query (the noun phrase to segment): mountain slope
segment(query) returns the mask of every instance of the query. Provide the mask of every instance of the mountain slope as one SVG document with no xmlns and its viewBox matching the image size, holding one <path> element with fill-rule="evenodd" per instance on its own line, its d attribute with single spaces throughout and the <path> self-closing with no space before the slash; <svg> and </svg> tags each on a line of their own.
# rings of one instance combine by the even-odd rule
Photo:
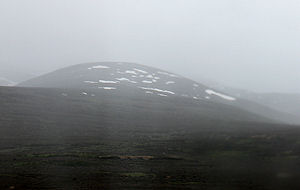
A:
<svg viewBox="0 0 300 190">
<path fill-rule="evenodd" d="M 300 124 L 300 96 L 299 94 L 281 93 L 259 93 L 253 92 L 246 90 L 228 87 L 215 82 L 211 82 L 206 80 L 202 80 L 207 82 L 204 83 L 214 88 L 222 91 L 237 97 L 262 105 L 270 109 L 271 109 L 275 110 L 284 114 L 293 116 L 293 118 L 296 118 L 296 122 Z"/>
<path fill-rule="evenodd" d="M 147 94 L 166 98 L 175 97 L 180 97 L 188 99 L 192 99 L 196 102 L 211 102 L 231 105 L 267 118 L 293 124 L 299 121 L 293 116 L 274 110 L 256 103 L 228 95 L 181 76 L 158 69 L 137 64 L 131 63 L 105 62 L 99 63 L 89 63 L 77 65 L 61 69 L 53 72 L 27 81 L 19 84 L 19 86 L 30 87 L 64 88 L 91 89 L 101 91 L 113 91 L 114 93 L 118 93 L 130 91 L 138 93 L 141 95 Z"/>
<path fill-rule="evenodd" d="M 129 87 L 133 87 L 137 89 L 141 89 L 145 93 L 149 93 L 164 96 L 179 96 L 205 100 L 212 99 L 219 99 L 225 101 L 235 101 L 235 97 L 230 97 L 223 94 L 217 93 L 205 86 L 178 75 L 161 70 L 153 68 L 132 63 L 93 63 L 77 65 L 65 68 L 22 83 L 18 86 L 37 87 L 74 88 L 95 88 L 113 90 L 123 89 Z"/>
<path fill-rule="evenodd" d="M 167 98 L 150 94 L 144 94 L 141 97 L 141 92 L 132 90 L 124 91 L 122 93 L 95 89 L 57 89 L 9 87 L 0 87 L 0 113 L 2 117 L 0 119 L 2 127 L 0 133 L 4 135 L 6 130 L 18 131 L 23 134 L 34 132 L 43 131 L 49 135 L 49 131 L 54 130 L 63 126 L 74 133 L 77 130 L 85 131 L 87 126 L 92 130 L 103 127 L 107 128 L 114 127 L 125 127 L 134 126 L 156 128 L 176 128 L 187 129 L 190 127 L 197 128 L 212 124 L 234 122 L 272 122 L 270 120 L 243 110 L 231 106 L 218 103 L 197 101 L 181 97 L 171 97 Z"/>
</svg>

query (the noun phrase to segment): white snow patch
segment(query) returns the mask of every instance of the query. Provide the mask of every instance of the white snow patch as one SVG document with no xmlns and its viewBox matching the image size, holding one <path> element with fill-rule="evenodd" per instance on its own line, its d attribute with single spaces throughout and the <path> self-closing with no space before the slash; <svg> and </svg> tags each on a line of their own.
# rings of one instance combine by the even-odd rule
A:
<svg viewBox="0 0 300 190">
<path fill-rule="evenodd" d="M 138 83 L 135 81 L 133 81 L 129 79 L 125 78 L 116 78 L 116 80 L 123 81 L 125 81 L 133 83 Z"/>
<path fill-rule="evenodd" d="M 138 74 L 134 71 L 128 70 L 124 72 L 127 74 L 132 74 L 136 75 Z"/>
<path fill-rule="evenodd" d="M 160 74 L 165 75 L 172 77 L 178 77 L 178 76 L 170 73 L 159 71 L 156 73 Z"/>
<path fill-rule="evenodd" d="M 117 89 L 114 87 L 98 87 L 99 89 L 112 90 Z"/>
<path fill-rule="evenodd" d="M 91 94 L 92 97 L 95 97 L 95 94 Z"/>
<path fill-rule="evenodd" d="M 150 79 L 155 78 L 151 75 L 147 75 L 146 78 L 152 78 Z"/>
<path fill-rule="evenodd" d="M 161 78 L 159 77 L 154 77 L 154 79 L 159 80 Z"/>
<path fill-rule="evenodd" d="M 165 97 L 167 97 L 167 95 L 158 93 L 157 95 Z"/>
<path fill-rule="evenodd" d="M 139 77 L 144 77 L 144 75 L 139 75 Z"/>
<path fill-rule="evenodd" d="M 199 87 L 199 85 L 197 84 L 193 84 L 194 87 Z"/>
<path fill-rule="evenodd" d="M 153 92 L 149 91 L 145 91 L 145 93 L 149 94 L 153 94 Z"/>
<path fill-rule="evenodd" d="M 111 67 L 100 65 L 97 66 L 93 66 L 88 68 L 89 70 L 94 69 L 107 69 Z"/>
<path fill-rule="evenodd" d="M 103 80 L 99 80 L 100 83 L 113 84 L 119 83 L 119 81 L 109 81 Z"/>
<path fill-rule="evenodd" d="M 235 101 L 237 99 L 223 94 L 222 94 L 209 89 L 208 88 L 205 92 L 210 95 L 215 95 L 227 100 L 231 101 Z"/>
<path fill-rule="evenodd" d="M 80 94 L 84 95 L 88 95 L 88 93 L 87 92 L 83 92 Z"/>
<path fill-rule="evenodd" d="M 210 99 L 210 97 L 208 96 L 205 97 L 206 99 Z"/>
<path fill-rule="evenodd" d="M 152 82 L 157 82 L 157 80 L 153 79 Z"/>
<path fill-rule="evenodd" d="M 192 98 L 198 100 L 201 98 L 195 97 Z"/>
<path fill-rule="evenodd" d="M 142 81 L 143 83 L 152 84 L 152 81 L 149 81 L 146 80 Z"/>
<path fill-rule="evenodd" d="M 95 84 L 99 82 L 91 81 L 83 81 L 86 83 Z"/>
<path fill-rule="evenodd" d="M 167 85 L 176 83 L 173 81 L 167 81 L 166 83 Z"/>
<path fill-rule="evenodd" d="M 176 93 L 167 90 L 163 90 L 155 88 L 139 87 L 142 89 L 146 90 L 150 90 L 164 93 L 173 94 L 173 95 Z"/>
<path fill-rule="evenodd" d="M 146 71 L 134 68 L 133 70 L 134 70 L 141 73 L 145 74 L 149 73 L 147 72 Z"/>
</svg>

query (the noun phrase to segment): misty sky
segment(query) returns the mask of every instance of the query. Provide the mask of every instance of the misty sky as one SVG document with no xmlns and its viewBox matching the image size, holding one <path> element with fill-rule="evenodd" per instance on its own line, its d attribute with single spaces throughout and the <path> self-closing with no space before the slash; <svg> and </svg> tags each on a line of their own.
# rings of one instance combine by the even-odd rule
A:
<svg viewBox="0 0 300 190">
<path fill-rule="evenodd" d="M 66 66 L 85 62 L 108 61 L 120 61 L 135 62 L 168 70 L 200 81 L 204 78 L 223 83 L 230 86 L 262 92 L 300 92 L 300 0 L 295 0 L 0 0 L 0 74 L 5 75 L 12 73 L 42 74 Z"/>
</svg>

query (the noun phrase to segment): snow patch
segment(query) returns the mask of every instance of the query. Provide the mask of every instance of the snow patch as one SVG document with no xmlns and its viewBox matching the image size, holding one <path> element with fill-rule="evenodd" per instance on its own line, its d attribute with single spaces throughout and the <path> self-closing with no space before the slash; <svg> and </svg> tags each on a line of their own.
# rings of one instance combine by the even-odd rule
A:
<svg viewBox="0 0 300 190">
<path fill-rule="evenodd" d="M 113 84 L 119 83 L 119 81 L 111 81 L 99 80 L 100 83 Z"/>
<path fill-rule="evenodd" d="M 143 87 L 139 87 L 142 89 L 146 90 L 150 90 L 164 93 L 173 94 L 174 96 L 175 93 L 171 91 L 158 89 L 156 88 L 151 88 Z"/>
<path fill-rule="evenodd" d="M 112 90 L 117 89 L 114 87 L 98 87 L 99 89 Z"/>
<path fill-rule="evenodd" d="M 88 95 L 88 93 L 87 92 L 83 92 L 80 94 L 84 95 Z"/>
<path fill-rule="evenodd" d="M 143 83 L 152 84 L 152 81 L 149 81 L 146 80 L 142 81 Z"/>
<path fill-rule="evenodd" d="M 156 73 L 160 74 L 165 75 L 172 77 L 178 77 L 178 76 L 170 73 L 159 71 Z"/>
<path fill-rule="evenodd" d="M 153 94 L 153 92 L 149 91 L 145 91 L 146 94 Z"/>
<path fill-rule="evenodd" d="M 137 75 L 137 73 L 136 72 L 131 70 L 128 70 L 124 72 L 127 74 L 132 74 Z"/>
<path fill-rule="evenodd" d="M 85 83 L 96 84 L 99 82 L 91 81 L 84 81 Z"/>
<path fill-rule="evenodd" d="M 116 80 L 122 81 L 126 81 L 132 83 L 138 83 L 135 81 L 133 81 L 129 79 L 125 78 L 116 78 Z"/>
<path fill-rule="evenodd" d="M 167 95 L 158 93 L 157 95 L 164 97 L 167 97 Z"/>
<path fill-rule="evenodd" d="M 150 79 L 155 78 L 151 75 L 147 75 L 146 78 L 152 78 Z"/>
<path fill-rule="evenodd" d="M 171 84 L 175 84 L 175 82 L 173 81 L 167 81 L 166 83 L 167 85 Z"/>
<path fill-rule="evenodd" d="M 222 94 L 209 89 L 208 88 L 205 92 L 210 95 L 215 95 L 227 100 L 231 101 L 235 101 L 237 99 L 223 94 Z"/>
<path fill-rule="evenodd" d="M 134 68 L 133 70 L 134 70 L 141 73 L 145 74 L 149 73 L 147 72 L 146 71 Z"/>
<path fill-rule="evenodd" d="M 93 66 L 88 68 L 89 70 L 94 69 L 108 69 L 111 67 L 100 65 L 96 66 Z"/>
</svg>

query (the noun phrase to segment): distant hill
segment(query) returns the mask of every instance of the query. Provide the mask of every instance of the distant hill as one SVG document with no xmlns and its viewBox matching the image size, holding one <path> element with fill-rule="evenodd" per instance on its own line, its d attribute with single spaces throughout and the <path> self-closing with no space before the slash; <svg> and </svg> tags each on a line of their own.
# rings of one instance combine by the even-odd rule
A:
<svg viewBox="0 0 300 190">
<path fill-rule="evenodd" d="M 163 98 L 180 97 L 188 99 L 192 99 L 196 102 L 204 103 L 205 102 L 212 103 L 210 102 L 225 104 L 239 108 L 270 119 L 292 124 L 299 122 L 298 118 L 287 113 L 283 113 L 252 101 L 241 98 L 214 89 L 179 75 L 151 67 L 132 63 L 108 62 L 101 62 L 99 63 L 91 63 L 81 64 L 61 69 L 39 77 L 34 78 L 19 84 L 18 86 L 29 87 L 58 88 L 81 89 L 91 89 L 99 91 L 108 91 L 118 93 L 129 91 L 139 93 L 142 97 L 146 94 L 153 96 L 158 96 Z"/>
<path fill-rule="evenodd" d="M 206 81 L 208 80 L 203 80 L 205 84 L 222 91 L 232 95 L 233 96 L 245 99 L 256 103 L 277 111 L 280 112 L 291 115 L 295 118 L 300 118 L 300 94 L 284 93 L 259 93 L 241 89 L 233 88 L 214 82 Z"/>
<path fill-rule="evenodd" d="M 16 82 L 15 82 L 3 77 L 0 77 L 0 86 L 12 86 L 16 85 Z"/>
</svg>

